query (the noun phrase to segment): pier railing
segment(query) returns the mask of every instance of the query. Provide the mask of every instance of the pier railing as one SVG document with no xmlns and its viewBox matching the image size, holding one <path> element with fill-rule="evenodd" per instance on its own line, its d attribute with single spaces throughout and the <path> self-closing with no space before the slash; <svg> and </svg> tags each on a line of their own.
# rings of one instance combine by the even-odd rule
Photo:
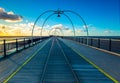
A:
<svg viewBox="0 0 120 83">
<path fill-rule="evenodd" d="M 6 39 L 0 40 L 0 58 L 5 57 L 6 57 L 6 56 L 19 51 L 23 49 L 25 49 L 32 46 L 37 45 L 35 44 L 39 43 L 44 40 L 50 37 L 45 36 L 47 37 L 37 37 L 29 38 L 25 37 L 27 38 L 22 38 L 10 39 Z"/>
<path fill-rule="evenodd" d="M 119 53 L 120 55 L 120 39 L 108 38 L 96 38 L 88 37 L 90 38 L 84 37 L 62 37 L 64 38 L 76 41 L 82 44 L 84 44 L 95 47 L 106 50 L 111 51 L 117 53 Z M 87 42 L 88 42 L 88 43 L 87 44 Z"/>
</svg>

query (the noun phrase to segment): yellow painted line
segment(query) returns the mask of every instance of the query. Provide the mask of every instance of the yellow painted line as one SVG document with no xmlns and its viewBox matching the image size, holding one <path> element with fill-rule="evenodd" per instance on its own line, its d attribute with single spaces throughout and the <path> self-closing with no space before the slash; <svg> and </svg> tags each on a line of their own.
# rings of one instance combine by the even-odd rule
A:
<svg viewBox="0 0 120 83">
<path fill-rule="evenodd" d="M 113 77 L 107 73 L 102 69 L 95 64 L 91 61 L 88 59 L 83 55 L 76 50 L 66 44 L 66 45 L 79 55 L 85 60 L 95 67 L 96 68 L 102 73 L 110 79 L 115 83 L 120 83 L 119 81 L 118 81 Z M 64 42 L 64 44 L 65 44 L 65 43 Z"/>
<path fill-rule="evenodd" d="M 47 42 L 43 44 L 41 48 L 40 48 L 29 58 L 19 67 L 6 79 L 5 79 L 3 83 L 6 83 L 18 72 L 31 60 L 43 47 L 49 42 L 47 40 Z"/>
</svg>

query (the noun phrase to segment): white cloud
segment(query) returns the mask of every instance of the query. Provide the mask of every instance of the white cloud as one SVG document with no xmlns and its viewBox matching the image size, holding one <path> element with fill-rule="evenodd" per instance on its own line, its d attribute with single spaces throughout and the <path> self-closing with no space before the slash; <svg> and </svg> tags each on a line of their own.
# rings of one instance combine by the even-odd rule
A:
<svg viewBox="0 0 120 83">
<path fill-rule="evenodd" d="M 58 25 L 53 25 L 52 28 L 57 29 L 63 29 L 63 25 L 61 24 L 56 24 Z"/>
<path fill-rule="evenodd" d="M 15 14 L 11 11 L 9 12 L 6 13 L 8 14 Z"/>
<path fill-rule="evenodd" d="M 19 23 L 15 24 L 7 25 L 0 24 L 0 36 L 4 35 L 15 36 L 26 36 L 24 35 L 29 36 L 33 35 L 32 34 L 33 25 L 34 23 L 32 22 L 28 22 L 30 23 Z M 55 29 L 57 34 L 57 35 L 72 36 L 74 35 L 74 33 L 73 29 L 69 28 L 67 27 L 69 26 L 64 26 L 61 24 L 57 24 L 52 26 L 48 25 L 44 26 L 42 34 L 42 36 L 46 36 L 50 34 L 50 35 L 55 33 Z M 116 31 L 113 31 L 108 29 L 104 30 L 93 26 L 92 24 L 90 27 L 89 25 L 89 35 L 92 36 L 98 36 L 113 35 L 120 35 L 120 32 Z M 75 29 L 76 35 L 77 36 L 85 36 L 86 34 L 86 32 L 84 28 L 77 28 Z M 36 25 L 34 29 L 34 36 L 40 36 L 41 34 L 41 27 L 37 25 Z M 51 33 L 50 31 L 51 29 Z"/>
<path fill-rule="evenodd" d="M 71 32 L 71 30 L 67 27 L 69 26 L 64 26 L 61 24 L 57 24 L 52 26 L 51 25 L 51 29 L 49 29 L 48 33 L 51 34 L 53 34 L 55 32 L 59 33 L 59 35 L 64 35 L 73 34 L 73 32 Z"/>
<path fill-rule="evenodd" d="M 70 29 L 66 26 L 61 25 L 63 24 L 58 24 L 51 26 L 52 28 L 57 29 L 65 30 L 69 30 Z"/>
<path fill-rule="evenodd" d="M 34 23 L 25 23 L 27 24 L 23 23 L 19 23 L 19 24 L 10 25 L 6 25 L 6 26 L 2 24 L 0 24 L 0 31 L 1 31 L 0 35 L 4 35 L 8 34 L 10 36 L 15 35 L 16 36 L 29 35 L 30 37 L 32 29 L 32 26 L 29 26 L 33 24 Z M 35 31 L 39 31 L 37 30 L 35 29 Z M 37 26 L 37 28 L 38 28 L 38 27 Z"/>
<path fill-rule="evenodd" d="M 104 33 L 108 33 L 109 34 L 113 32 L 112 30 L 105 30 Z"/>
</svg>

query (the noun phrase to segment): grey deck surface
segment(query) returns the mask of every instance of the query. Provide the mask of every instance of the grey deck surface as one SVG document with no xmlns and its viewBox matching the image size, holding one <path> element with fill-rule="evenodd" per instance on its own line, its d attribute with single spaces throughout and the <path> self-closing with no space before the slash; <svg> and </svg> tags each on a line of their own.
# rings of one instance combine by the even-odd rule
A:
<svg viewBox="0 0 120 83">
<path fill-rule="evenodd" d="M 51 45 L 54 40 L 53 38 L 53 40 L 49 42 L 44 46 L 42 50 L 38 52 L 34 58 L 29 62 L 13 77 L 7 82 L 10 83 L 41 83 L 40 81 L 42 80 L 42 83 L 71 83 L 75 83 L 75 80 L 72 73 L 71 72 L 69 66 L 68 68 L 68 64 L 65 59 L 64 56 L 60 50 L 59 46 L 58 46 L 57 42 L 54 42 L 53 47 L 51 47 Z M 49 59 L 48 61 L 46 70 L 45 75 L 43 74 L 44 70 L 44 66 L 46 63 L 47 59 Z M 42 77 L 42 75 L 44 75 L 43 78 Z M 50 56 L 49 58 L 47 57 Z M 51 48 L 51 52 L 50 50 Z M 55 51 L 56 49 L 56 53 Z"/>
<path fill-rule="evenodd" d="M 47 40 L 33 47 L 31 47 L 22 51 L 18 53 L 13 56 L 7 58 L 7 59 L 0 61 L 0 82 L 2 82 L 14 71 L 21 65 L 41 47 L 44 43 L 48 42 L 38 54 L 27 64 L 11 79 L 7 82 L 10 83 L 37 83 L 40 81 L 40 77 L 42 73 L 44 64 L 46 60 L 46 58 L 49 52 L 51 46 L 50 40 Z M 120 57 L 115 55 L 103 52 L 89 47 L 84 45 L 82 45 L 72 41 L 63 39 L 59 39 L 62 41 L 67 45 L 79 52 L 86 57 L 91 61 L 101 68 L 106 72 L 119 81 L 120 81 L 120 63 Z M 81 83 L 114 83 L 95 68 L 88 63 L 71 50 L 68 50 L 68 47 L 61 43 L 61 45 L 64 51 L 64 54 L 68 56 L 72 65 L 73 69 L 77 74 L 77 75 L 81 81 Z M 54 54 L 56 55 L 63 55 L 57 51 L 60 51 L 58 50 L 54 52 L 55 51 L 53 51 L 51 55 L 52 56 L 49 61 L 48 68 L 49 66 L 48 70 L 52 70 L 52 72 L 56 74 L 57 73 L 59 73 L 55 71 L 60 69 L 59 68 L 53 69 L 59 65 L 57 62 L 61 62 L 61 60 L 64 60 L 61 57 L 62 56 L 53 56 Z M 49 73 L 45 75 L 50 75 L 51 72 L 47 71 Z M 59 48 L 55 46 L 54 50 L 57 49 Z M 78 68 L 79 64 L 81 66 L 79 70 L 78 71 L 79 66 Z M 49 78 L 52 76 L 56 76 L 51 74 L 51 75 Z M 62 64 L 63 64 L 64 61 L 62 61 Z M 60 58 L 62 59 L 58 59 Z M 54 64 L 56 63 L 58 64 Z M 64 64 L 63 66 L 65 66 Z M 47 81 L 46 83 L 48 83 Z M 56 83 L 55 81 L 54 83 Z M 74 83 L 73 81 L 72 83 Z M 50 66 L 52 67 L 49 67 Z M 84 77 L 81 77 L 82 76 Z M 19 81 L 20 80 L 22 81 Z"/>
<path fill-rule="evenodd" d="M 116 79 L 120 82 L 120 56 L 117 56 L 113 54 L 108 53 L 98 50 L 95 49 L 85 45 L 83 45 L 73 41 L 64 39 L 59 39 L 61 40 L 66 44 L 74 49 L 86 57 L 91 61 L 94 63 L 106 72 Z"/>
<path fill-rule="evenodd" d="M 13 74 L 13 70 L 14 71 L 21 65 L 31 56 L 46 42 L 50 40 L 46 40 L 46 41 L 40 43 L 32 47 L 26 49 L 13 55 L 14 56 L 11 56 L 5 59 L 0 61 L 0 83 L 2 83 L 12 72 Z"/>
</svg>

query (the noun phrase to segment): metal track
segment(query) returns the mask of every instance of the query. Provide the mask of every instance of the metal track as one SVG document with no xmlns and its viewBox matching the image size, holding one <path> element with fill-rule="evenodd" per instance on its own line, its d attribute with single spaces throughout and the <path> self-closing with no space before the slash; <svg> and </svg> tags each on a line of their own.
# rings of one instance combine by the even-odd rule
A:
<svg viewBox="0 0 120 83">
<path fill-rule="evenodd" d="M 40 83 L 79 83 L 79 80 L 76 74 L 73 70 L 71 65 L 68 59 L 60 45 L 57 39 L 55 38 L 53 38 L 53 40 L 52 45 L 47 58 L 46 61 L 45 65 L 44 66 L 43 72 L 40 80 Z"/>
<path fill-rule="evenodd" d="M 51 52 L 54 45 L 54 41 L 53 39 L 52 43 L 49 53 L 46 59 L 46 60 L 43 71 L 40 82 L 41 83 L 43 82 L 44 77 L 46 70 L 48 62 L 50 55 Z"/>
</svg>

